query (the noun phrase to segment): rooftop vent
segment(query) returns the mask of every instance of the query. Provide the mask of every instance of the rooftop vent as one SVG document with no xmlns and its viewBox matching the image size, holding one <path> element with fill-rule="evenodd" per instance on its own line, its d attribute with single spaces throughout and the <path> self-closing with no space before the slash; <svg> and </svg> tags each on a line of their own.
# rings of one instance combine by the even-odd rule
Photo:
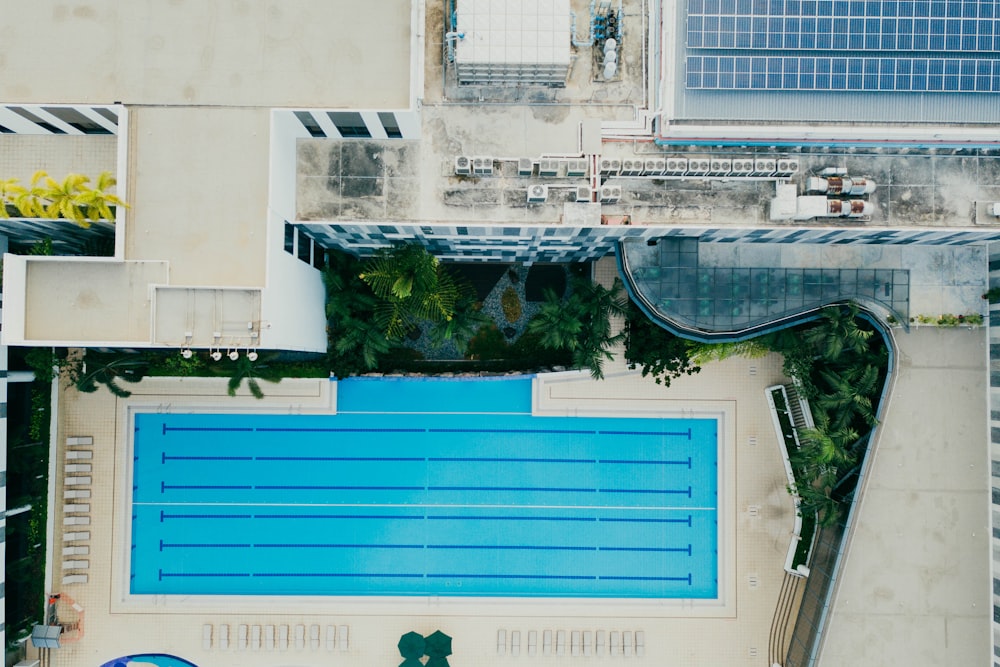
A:
<svg viewBox="0 0 1000 667">
<path fill-rule="evenodd" d="M 493 158 L 485 156 L 476 156 L 472 158 L 473 169 L 473 173 L 477 175 L 483 175 L 488 176 L 493 175 Z"/>
<path fill-rule="evenodd" d="M 539 176 L 544 177 L 554 177 L 558 176 L 559 168 L 559 160 L 553 159 L 542 159 L 539 163 Z"/>
<path fill-rule="evenodd" d="M 472 162 L 469 157 L 461 156 L 455 157 L 455 171 L 456 175 L 460 175 L 467 176 L 472 174 Z"/>
<path fill-rule="evenodd" d="M 542 203 L 547 200 L 548 192 L 548 186 L 541 184 L 533 184 L 527 188 L 527 203 Z"/>
<path fill-rule="evenodd" d="M 600 192 L 600 202 L 606 204 L 612 204 L 617 203 L 620 201 L 622 194 L 622 190 L 621 186 L 615 185 L 606 185 L 601 187 Z"/>
<path fill-rule="evenodd" d="M 602 158 L 600 161 L 599 166 L 600 172 L 602 176 L 617 175 L 621 172 L 621 161 L 616 159 Z"/>
</svg>

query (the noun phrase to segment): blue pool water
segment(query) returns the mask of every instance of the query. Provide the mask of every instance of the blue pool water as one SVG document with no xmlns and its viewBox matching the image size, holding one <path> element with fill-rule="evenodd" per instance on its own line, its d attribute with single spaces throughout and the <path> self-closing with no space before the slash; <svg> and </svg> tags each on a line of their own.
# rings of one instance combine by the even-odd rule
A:
<svg viewBox="0 0 1000 667">
<path fill-rule="evenodd" d="M 706 419 L 531 417 L 531 378 L 454 380 L 364 378 L 340 381 L 336 415 L 137 414 L 135 418 L 131 590 L 133 594 L 406 595 L 554 597 L 717 598 L 717 421 Z"/>
</svg>

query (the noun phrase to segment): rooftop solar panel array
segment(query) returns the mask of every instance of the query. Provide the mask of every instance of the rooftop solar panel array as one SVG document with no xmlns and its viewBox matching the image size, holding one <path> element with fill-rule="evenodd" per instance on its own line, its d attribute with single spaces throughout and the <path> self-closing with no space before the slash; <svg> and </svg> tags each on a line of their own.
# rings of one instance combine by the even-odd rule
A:
<svg viewBox="0 0 1000 667">
<path fill-rule="evenodd" d="M 992 0 L 687 0 L 687 88 L 699 89 L 912 91 L 933 92 L 1000 92 L 997 69 L 1000 55 L 1000 5 Z M 747 56 L 705 53 L 712 50 L 748 51 Z M 822 55 L 804 54 L 823 50 Z"/>
</svg>

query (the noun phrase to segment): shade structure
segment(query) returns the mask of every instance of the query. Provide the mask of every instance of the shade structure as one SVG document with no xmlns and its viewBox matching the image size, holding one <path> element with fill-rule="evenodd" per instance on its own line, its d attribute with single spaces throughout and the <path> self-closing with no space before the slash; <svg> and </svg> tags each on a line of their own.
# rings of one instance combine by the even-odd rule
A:
<svg viewBox="0 0 1000 667">
<path fill-rule="evenodd" d="M 402 635 L 397 645 L 402 657 L 409 659 L 417 660 L 424 655 L 425 649 L 425 640 L 422 635 L 414 631 L 410 631 Z M 406 667 L 413 667 L 411 664 Z M 402 664 L 406 665 L 406 661 Z"/>
<path fill-rule="evenodd" d="M 407 657 L 398 667 L 424 667 L 423 663 L 419 659 L 412 657 Z"/>
<path fill-rule="evenodd" d="M 449 663 L 445 657 L 439 657 L 433 657 L 429 658 L 426 664 L 426 667 L 450 667 Z"/>
<path fill-rule="evenodd" d="M 452 654 L 452 638 L 439 630 L 437 630 L 425 638 L 426 644 L 425 650 L 427 655 L 432 658 L 443 658 Z M 443 664 L 437 667 L 446 667 L 447 661 Z"/>
</svg>

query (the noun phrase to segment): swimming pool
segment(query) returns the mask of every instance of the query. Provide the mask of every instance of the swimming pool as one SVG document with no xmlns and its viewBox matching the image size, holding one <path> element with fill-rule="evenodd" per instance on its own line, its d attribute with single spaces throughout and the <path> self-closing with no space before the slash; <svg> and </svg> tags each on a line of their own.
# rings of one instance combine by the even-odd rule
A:
<svg viewBox="0 0 1000 667">
<path fill-rule="evenodd" d="M 530 377 L 450 380 L 397 378 L 358 378 L 339 382 L 336 415 L 141 413 L 135 414 L 130 587 L 131 594 L 238 595 L 333 595 L 678 598 L 716 598 L 718 591 L 718 427 L 717 420 L 620 417 L 532 417 Z"/>
</svg>

